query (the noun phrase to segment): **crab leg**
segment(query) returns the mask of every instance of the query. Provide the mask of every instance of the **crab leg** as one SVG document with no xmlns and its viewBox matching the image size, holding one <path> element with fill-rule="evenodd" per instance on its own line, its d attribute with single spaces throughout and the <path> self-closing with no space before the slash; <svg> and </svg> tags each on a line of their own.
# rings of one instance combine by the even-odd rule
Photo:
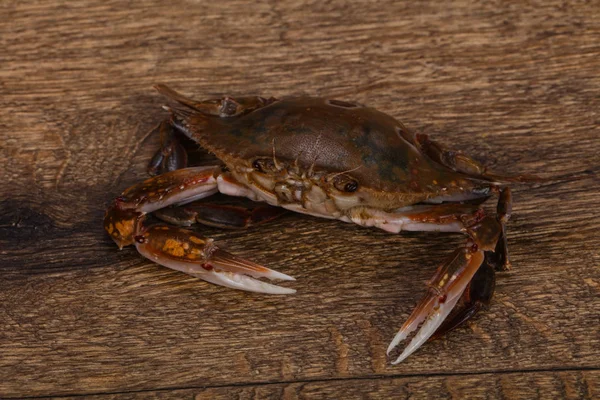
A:
<svg viewBox="0 0 600 400">
<path fill-rule="evenodd" d="M 392 364 L 396 364 L 402 361 L 415 351 L 432 336 L 452 311 L 469 283 L 483 262 L 484 254 L 482 250 L 476 250 L 477 246 L 470 242 L 466 246 L 455 251 L 451 258 L 437 270 L 433 278 L 427 283 L 428 291 L 408 318 L 390 344 L 387 350 L 388 354 L 402 341 L 406 338 L 422 324 L 420 329 L 402 353 Z"/>
<path fill-rule="evenodd" d="M 167 119 L 158 125 L 154 130 L 160 133 L 161 147 L 152 158 L 148 166 L 148 173 L 153 176 L 166 172 L 172 171 L 186 167 L 188 159 L 187 152 L 176 136 L 175 129 L 176 129 Z"/>
<path fill-rule="evenodd" d="M 491 227 L 490 232 L 501 232 L 493 252 L 488 250 L 495 237 L 488 234 L 487 252 L 485 250 L 485 258 L 483 263 L 469 283 L 461 298 L 462 304 L 455 307 L 453 311 L 436 331 L 431 339 L 437 338 L 461 325 L 475 315 L 482 309 L 490 304 L 495 288 L 495 271 L 504 271 L 510 269 L 510 261 L 508 255 L 505 224 L 510 218 L 512 198 L 510 188 L 505 188 L 500 191 L 496 215 L 497 224 L 488 218 L 484 225 Z M 485 247 L 485 238 L 475 230 L 471 229 L 471 233 Z"/>
<path fill-rule="evenodd" d="M 437 142 L 432 140 L 425 134 L 417 134 L 412 137 L 412 143 L 416 145 L 430 158 L 436 162 L 453 170 L 470 176 L 492 181 L 509 182 L 532 182 L 543 181 L 538 176 L 524 174 L 511 176 L 496 174 L 489 171 L 486 166 L 469 157 L 461 152 L 447 149 Z"/>
<path fill-rule="evenodd" d="M 510 191 L 506 188 L 500 192 L 497 216 L 486 215 L 484 211 L 474 204 L 417 205 L 388 212 L 378 210 L 358 209 L 347 216 L 351 221 L 366 226 L 375 226 L 390 232 L 399 232 L 403 230 L 459 232 L 465 232 L 469 237 L 465 245 L 456 250 L 427 283 L 428 290 L 390 344 L 387 351 L 388 355 L 401 342 L 417 331 L 408 345 L 393 363 L 399 363 L 415 351 L 434 334 L 448 331 L 460 325 L 473 316 L 491 299 L 494 287 L 494 268 L 499 269 L 503 268 L 508 259 L 505 246 L 504 225 L 510 214 Z M 478 279 L 474 279 L 485 260 L 485 266 Z M 464 305 L 457 306 L 462 298 Z"/>
<path fill-rule="evenodd" d="M 106 230 L 120 248 L 134 243 L 140 254 L 157 263 L 170 268 L 181 271 L 213 283 L 242 290 L 267 293 L 281 294 L 294 293 L 294 290 L 273 285 L 256 279 L 261 278 L 284 280 L 294 280 L 289 276 L 235 256 L 221 249 L 210 239 L 198 236 L 194 231 L 161 224 L 148 226 L 144 225 L 146 214 L 173 204 L 183 204 L 212 195 L 218 191 L 218 179 L 221 172 L 220 167 L 211 166 L 180 169 L 153 177 L 124 191 L 122 195 L 116 198 L 106 212 L 104 224 Z"/>
<path fill-rule="evenodd" d="M 170 205 L 188 202 L 209 196 L 218 191 L 216 176 L 221 170 L 217 167 L 212 166 L 208 167 L 199 167 L 180 169 L 150 178 L 125 190 L 121 195 L 114 200 L 106 212 L 104 222 L 105 229 L 120 248 L 134 243 L 134 234 L 140 230 L 146 214 Z"/>
<path fill-rule="evenodd" d="M 166 222 L 180 226 L 190 226 L 196 223 L 226 229 L 244 229 L 270 221 L 288 212 L 285 208 L 262 205 L 250 209 L 242 207 L 201 203 L 193 203 L 188 205 L 180 207 L 157 210 L 154 215 Z"/>
<path fill-rule="evenodd" d="M 465 227 L 482 218 L 484 212 L 476 204 L 443 204 L 441 205 L 421 205 L 411 206 L 395 210 L 394 212 L 387 212 L 379 210 L 358 208 L 351 211 L 348 216 L 349 221 L 364 226 L 373 226 L 392 233 L 398 233 L 402 231 L 427 231 L 450 232 L 461 232 Z"/>
</svg>

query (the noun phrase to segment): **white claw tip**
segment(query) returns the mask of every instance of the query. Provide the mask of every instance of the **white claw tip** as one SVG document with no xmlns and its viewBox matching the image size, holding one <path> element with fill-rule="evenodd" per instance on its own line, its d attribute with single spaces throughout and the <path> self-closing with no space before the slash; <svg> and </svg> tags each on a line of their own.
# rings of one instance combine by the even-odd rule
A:
<svg viewBox="0 0 600 400">
<path fill-rule="evenodd" d="M 461 291 L 459 294 L 449 299 L 436 310 L 435 308 L 426 317 L 420 318 L 421 322 L 425 318 L 425 321 L 401 354 L 392 364 L 398 364 L 404 360 L 424 344 L 436 331 L 452 310 L 460 298 Z M 388 354 L 399 343 L 405 339 L 411 332 L 415 330 L 417 326 L 415 324 L 413 329 L 401 329 L 393 340 L 388 348 Z"/>
<path fill-rule="evenodd" d="M 395 361 L 391 362 L 392 365 L 395 365 L 403 361 L 409 356 L 416 350 L 416 348 L 408 352 L 409 349 L 405 349 L 403 352 Z"/>
<path fill-rule="evenodd" d="M 291 281 L 295 281 L 296 279 L 295 278 L 291 276 L 277 271 L 272 270 L 271 269 L 267 275 L 266 275 L 268 279 L 276 280 Z"/>
<path fill-rule="evenodd" d="M 389 356 L 393 349 L 402 341 L 406 338 L 407 334 L 407 333 L 400 330 L 395 336 L 392 341 L 389 345 L 387 349 L 386 354 Z"/>
</svg>

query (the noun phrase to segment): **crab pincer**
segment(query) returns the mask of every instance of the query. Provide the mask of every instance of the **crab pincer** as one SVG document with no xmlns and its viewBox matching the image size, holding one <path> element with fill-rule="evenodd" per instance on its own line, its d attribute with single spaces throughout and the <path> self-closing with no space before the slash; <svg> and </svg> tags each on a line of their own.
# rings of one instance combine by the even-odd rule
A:
<svg viewBox="0 0 600 400">
<path fill-rule="evenodd" d="M 440 336 L 465 322 L 490 302 L 495 286 L 495 270 L 503 270 L 508 268 L 508 256 L 506 246 L 504 225 L 510 216 L 511 200 L 509 188 L 504 188 L 500 193 L 496 216 L 485 215 L 481 209 L 469 219 L 463 219 L 464 228 L 462 229 L 469 237 L 465 245 L 455 250 L 446 262 L 439 267 L 433 276 L 427 283 L 427 291 L 393 339 L 387 350 L 388 355 L 403 341 L 419 328 L 403 351 L 392 363 L 396 364 L 404 360 L 432 337 Z M 462 299 L 462 305 L 458 305 Z"/>
<path fill-rule="evenodd" d="M 456 306 L 467 286 L 483 262 L 484 256 L 482 250 L 473 250 L 474 244 L 469 243 L 464 247 L 456 250 L 446 264 L 441 266 L 427 284 L 428 288 L 427 293 L 418 304 L 389 345 L 387 350 L 388 354 L 401 342 L 421 325 L 420 329 L 402 353 L 392 364 L 401 362 L 416 350 L 432 336 Z"/>
<path fill-rule="evenodd" d="M 273 280 L 295 280 L 293 277 L 273 270 L 236 256 L 220 248 L 210 239 L 201 237 L 191 230 L 173 227 L 161 224 L 148 227 L 140 234 L 135 237 L 136 247 L 140 254 L 161 265 L 174 269 L 215 284 L 227 287 L 249 291 L 273 294 L 288 294 L 295 293 L 294 289 L 280 287 L 254 278 L 267 278 Z"/>
<path fill-rule="evenodd" d="M 222 249 L 211 239 L 202 237 L 192 230 L 168 225 L 162 223 L 146 225 L 146 214 L 175 204 L 183 204 L 209 196 L 217 191 L 217 178 L 221 172 L 220 167 L 211 166 L 180 169 L 150 178 L 143 182 L 128 189 L 120 196 L 116 198 L 106 212 L 104 224 L 107 231 L 120 248 L 133 243 L 141 255 L 159 264 L 188 274 L 212 283 L 232 288 L 255 292 L 274 294 L 286 294 L 295 293 L 294 289 L 277 286 L 257 279 L 264 278 L 275 280 L 295 280 L 290 276 L 273 270 L 236 256 Z M 230 221 L 249 223 L 240 217 L 238 209 L 231 207 L 224 208 L 218 218 L 221 222 L 230 213 Z M 264 210 L 260 217 L 267 219 Z"/>
</svg>

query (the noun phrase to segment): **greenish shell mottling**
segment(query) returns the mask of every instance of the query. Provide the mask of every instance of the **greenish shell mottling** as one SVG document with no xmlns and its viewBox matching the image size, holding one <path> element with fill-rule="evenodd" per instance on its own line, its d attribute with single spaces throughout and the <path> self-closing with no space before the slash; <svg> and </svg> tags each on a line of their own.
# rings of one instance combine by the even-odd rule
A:
<svg viewBox="0 0 600 400">
<path fill-rule="evenodd" d="M 434 197 L 443 190 L 445 194 L 470 191 L 484 183 L 438 164 L 422 153 L 411 140 L 411 136 L 400 123 L 392 117 L 375 109 L 339 101 L 319 98 L 302 97 L 280 100 L 236 117 L 224 118 L 197 113 L 186 116 L 188 134 L 216 156 L 231 163 L 246 162 L 262 157 L 272 157 L 274 152 L 277 160 L 286 160 L 290 163 L 297 159 L 300 164 L 306 168 L 314 164 L 316 169 L 332 172 L 352 171 L 348 174 L 356 179 L 362 187 L 376 191 L 396 193 L 422 193 L 424 198 Z"/>
</svg>

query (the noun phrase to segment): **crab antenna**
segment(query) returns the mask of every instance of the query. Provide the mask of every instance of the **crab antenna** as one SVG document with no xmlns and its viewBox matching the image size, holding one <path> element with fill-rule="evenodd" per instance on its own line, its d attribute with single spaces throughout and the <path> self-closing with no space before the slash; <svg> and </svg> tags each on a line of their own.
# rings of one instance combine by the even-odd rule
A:
<svg viewBox="0 0 600 400">
<path fill-rule="evenodd" d="M 313 175 L 314 171 L 314 167 L 316 164 L 319 155 L 317 154 L 313 160 L 313 161 L 307 173 L 307 176 L 310 177 Z"/>
<path fill-rule="evenodd" d="M 275 166 L 276 169 L 279 170 L 281 169 L 277 162 L 275 152 L 275 138 L 273 138 L 272 141 L 272 156 Z"/>
<path fill-rule="evenodd" d="M 299 174 L 300 170 L 299 165 L 299 159 L 302 155 L 303 153 L 302 149 L 298 154 L 294 162 L 295 173 Z"/>
<path fill-rule="evenodd" d="M 336 173 L 328 174 L 326 180 L 328 181 L 331 179 L 335 178 L 335 177 L 340 175 L 358 170 L 362 166 L 358 166 L 354 168 L 349 170 L 343 171 Z"/>
</svg>

